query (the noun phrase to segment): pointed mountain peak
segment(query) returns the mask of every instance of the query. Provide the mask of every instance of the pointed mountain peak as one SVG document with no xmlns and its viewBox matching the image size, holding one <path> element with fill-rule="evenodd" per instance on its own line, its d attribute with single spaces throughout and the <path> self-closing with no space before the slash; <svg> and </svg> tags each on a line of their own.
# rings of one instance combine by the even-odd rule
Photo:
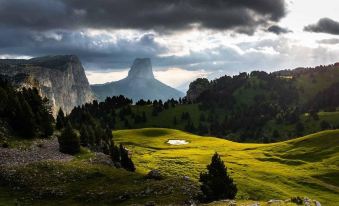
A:
<svg viewBox="0 0 339 206">
<path fill-rule="evenodd" d="M 131 68 L 128 74 L 128 78 L 137 78 L 150 79 L 154 79 L 154 76 L 152 68 L 151 60 L 148 58 L 139 58 L 135 59 Z"/>
</svg>

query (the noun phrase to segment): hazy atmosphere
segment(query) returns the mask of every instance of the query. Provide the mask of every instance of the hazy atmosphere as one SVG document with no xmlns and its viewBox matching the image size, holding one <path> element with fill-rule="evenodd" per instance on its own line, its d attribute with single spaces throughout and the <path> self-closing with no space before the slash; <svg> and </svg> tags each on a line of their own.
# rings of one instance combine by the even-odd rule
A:
<svg viewBox="0 0 339 206">
<path fill-rule="evenodd" d="M 222 1 L 205 1 L 127 0 L 123 1 L 57 0 L 0 0 L 0 58 L 28 58 L 37 56 L 61 54 L 77 54 L 83 63 L 90 83 L 101 83 L 119 80 L 126 76 L 133 60 L 138 57 L 151 57 L 156 78 L 183 91 L 187 90 L 189 82 L 199 77 L 215 78 L 225 74 L 233 75 L 241 71 L 291 69 L 300 66 L 312 66 L 333 63 L 339 54 L 339 6 L 337 1 L 329 0 L 286 0 Z"/>
</svg>

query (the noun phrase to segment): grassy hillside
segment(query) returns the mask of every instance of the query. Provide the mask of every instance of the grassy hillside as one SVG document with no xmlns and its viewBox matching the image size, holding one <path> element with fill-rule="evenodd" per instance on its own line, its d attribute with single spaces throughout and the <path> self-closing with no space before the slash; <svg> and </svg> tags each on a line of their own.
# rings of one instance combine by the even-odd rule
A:
<svg viewBox="0 0 339 206">
<path fill-rule="evenodd" d="M 94 154 L 88 151 L 83 151 L 82 153 L 69 162 L 55 161 L 44 161 L 9 167 L 0 167 L 0 205 L 7 206 L 27 205 L 40 206 L 48 205 L 53 206 L 64 205 L 71 206 L 90 205 L 88 206 L 104 205 L 129 205 L 136 203 L 143 205 L 149 202 L 156 201 L 157 203 L 167 205 L 171 203 L 182 204 L 187 200 L 192 199 L 191 195 L 198 191 L 198 187 L 193 181 L 174 176 L 161 180 L 154 180 L 145 178 L 145 174 L 138 172 L 134 173 L 105 164 L 97 161 Z"/>
<path fill-rule="evenodd" d="M 152 169 L 156 169 L 160 170 L 162 174 L 170 176 L 188 176 L 197 181 L 200 172 L 205 170 L 206 165 L 215 151 L 221 154 L 233 177 L 239 188 L 238 199 L 252 199 L 265 200 L 273 198 L 283 199 L 295 196 L 307 196 L 320 201 L 325 205 L 335 205 L 335 202 L 339 202 L 339 130 L 330 131 L 326 131 L 289 141 L 271 144 L 242 144 L 210 137 L 202 137 L 182 132 L 177 130 L 161 129 L 140 129 L 138 130 L 127 130 L 115 131 L 114 135 L 117 142 L 124 143 L 133 153 L 133 159 L 140 173 L 145 173 Z M 170 139 L 182 139 L 190 142 L 187 145 L 175 146 L 165 143 Z"/>
<path fill-rule="evenodd" d="M 221 156 L 238 186 L 239 191 L 237 197 L 238 203 L 250 204 L 249 200 L 257 200 L 264 206 L 269 199 L 286 199 L 297 196 L 306 196 L 319 201 L 324 205 L 334 206 L 339 200 L 339 130 L 326 131 L 285 142 L 270 144 L 249 144 L 237 143 L 212 137 L 203 137 L 171 129 L 145 129 L 113 131 L 115 143 L 123 143 L 132 153 L 132 158 L 137 168 L 135 174 L 100 163 L 96 159 L 95 154 L 85 150 L 70 162 L 46 161 L 14 166 L 10 168 L 0 167 L 0 205 L 17 205 L 17 202 L 24 205 L 127 205 L 135 203 L 143 204 L 153 202 L 163 205 L 170 204 L 184 204 L 199 192 L 198 179 L 200 172 L 204 171 L 214 152 L 218 152 Z M 145 176 L 149 171 L 158 169 L 165 179 L 155 180 L 146 179 Z M 190 144 L 177 146 L 166 144 L 169 139 L 187 140 Z M 8 181 L 11 187 L 14 191 L 8 189 Z M 224 203 L 215 203 L 214 205 L 221 205 Z"/>
</svg>

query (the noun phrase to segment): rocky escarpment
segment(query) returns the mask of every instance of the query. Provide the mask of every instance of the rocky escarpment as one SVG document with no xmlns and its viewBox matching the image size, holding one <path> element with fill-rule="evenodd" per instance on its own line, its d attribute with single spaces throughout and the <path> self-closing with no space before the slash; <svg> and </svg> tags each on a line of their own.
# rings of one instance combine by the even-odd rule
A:
<svg viewBox="0 0 339 206">
<path fill-rule="evenodd" d="M 50 56 L 28 59 L 29 60 L 7 59 L 0 60 L 0 74 L 6 76 L 13 84 L 19 88 L 29 88 L 36 87 L 43 97 L 47 97 L 50 101 L 54 116 L 60 107 L 67 113 L 68 113 L 76 106 L 92 101 L 94 97 L 90 87 L 82 65 L 77 56 L 71 55 L 59 55 L 57 56 Z"/>
<path fill-rule="evenodd" d="M 209 88 L 210 84 L 208 80 L 209 79 L 203 78 L 199 78 L 194 81 L 190 83 L 189 88 L 186 95 L 187 100 L 194 102 L 199 96 L 199 95 L 207 89 Z"/>
<path fill-rule="evenodd" d="M 148 57 L 143 59 L 136 59 L 133 64 L 126 78 L 119 81 L 96 85 L 92 85 L 92 89 L 96 96 L 100 100 L 104 100 L 106 97 L 111 96 L 123 95 L 136 101 L 142 99 L 147 100 L 151 100 L 160 99 L 165 101 L 172 98 L 177 99 L 185 95 L 177 90 L 155 79 L 152 69 L 151 61 Z"/>
</svg>

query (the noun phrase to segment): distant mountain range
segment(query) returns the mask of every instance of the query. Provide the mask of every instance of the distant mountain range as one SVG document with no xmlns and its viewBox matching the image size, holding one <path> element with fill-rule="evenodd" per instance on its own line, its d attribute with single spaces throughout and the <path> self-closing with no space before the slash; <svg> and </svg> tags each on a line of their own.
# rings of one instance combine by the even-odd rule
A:
<svg viewBox="0 0 339 206">
<path fill-rule="evenodd" d="M 136 101 L 141 99 L 148 100 L 153 100 L 158 99 L 165 100 L 173 98 L 177 99 L 184 96 L 184 93 L 181 92 L 161 82 L 155 78 L 152 69 L 151 61 L 148 57 L 143 59 L 137 58 L 134 62 L 129 72 L 127 77 L 121 80 L 114 82 L 107 83 L 103 84 L 91 85 L 91 87 L 95 95 L 99 100 L 103 100 L 109 96 L 123 95 Z"/>
</svg>

